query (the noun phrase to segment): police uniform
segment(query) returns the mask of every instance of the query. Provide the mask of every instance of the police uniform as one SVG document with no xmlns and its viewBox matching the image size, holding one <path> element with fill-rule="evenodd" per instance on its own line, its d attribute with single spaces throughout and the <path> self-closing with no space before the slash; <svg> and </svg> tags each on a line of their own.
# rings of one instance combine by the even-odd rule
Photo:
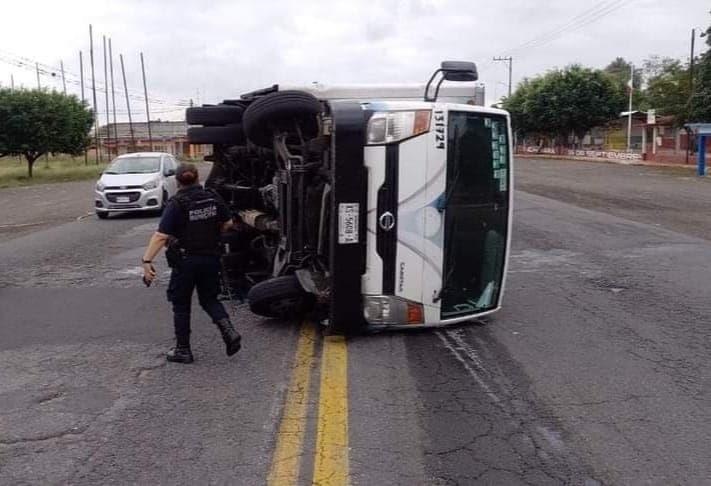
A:
<svg viewBox="0 0 711 486">
<path fill-rule="evenodd" d="M 190 321 L 192 294 L 196 287 L 200 304 L 218 327 L 227 347 L 227 354 L 231 355 L 237 352 L 240 346 L 240 336 L 234 329 L 225 308 L 217 299 L 220 286 L 220 235 L 222 226 L 231 219 L 230 211 L 222 199 L 214 193 L 205 190 L 198 183 L 180 189 L 168 204 L 160 221 L 158 231 L 171 237 L 167 255 L 172 271 L 167 293 L 168 300 L 172 303 L 177 346 L 167 358 L 172 361 L 192 362 L 192 355 L 190 349 Z"/>
</svg>

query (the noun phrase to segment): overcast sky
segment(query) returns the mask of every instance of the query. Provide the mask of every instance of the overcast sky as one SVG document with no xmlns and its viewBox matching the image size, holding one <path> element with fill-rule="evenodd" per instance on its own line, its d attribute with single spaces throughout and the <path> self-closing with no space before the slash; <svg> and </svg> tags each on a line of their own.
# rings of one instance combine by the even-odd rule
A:
<svg viewBox="0 0 711 486">
<path fill-rule="evenodd" d="M 15 85 L 37 86 L 34 62 L 41 63 L 41 85 L 62 89 L 59 62 L 64 61 L 69 91 L 79 94 L 79 49 L 84 51 L 87 97 L 90 101 L 88 24 L 93 23 L 97 85 L 104 86 L 102 36 L 112 37 L 118 119 L 126 119 L 118 54 L 123 53 L 135 119 L 144 118 L 139 52 L 144 52 L 153 119 L 181 119 L 186 100 L 212 103 L 275 83 L 389 83 L 425 81 L 442 59 L 473 60 L 479 65 L 480 81 L 486 84 L 488 104 L 506 94 L 507 70 L 505 63 L 492 63 L 491 57 L 512 54 L 514 86 L 521 78 L 573 63 L 601 68 L 618 55 L 639 64 L 651 54 L 688 60 L 691 28 L 704 29 L 711 23 L 709 0 L 552 0 L 542 1 L 418 0 L 368 1 L 302 0 L 220 1 L 198 0 L 140 1 L 17 0 L 4 2 L 0 24 L 0 84 L 7 87 L 13 74 Z M 103 93 L 98 96 L 100 114 L 105 111 Z M 697 50 L 705 48 L 704 39 L 697 39 Z"/>
</svg>

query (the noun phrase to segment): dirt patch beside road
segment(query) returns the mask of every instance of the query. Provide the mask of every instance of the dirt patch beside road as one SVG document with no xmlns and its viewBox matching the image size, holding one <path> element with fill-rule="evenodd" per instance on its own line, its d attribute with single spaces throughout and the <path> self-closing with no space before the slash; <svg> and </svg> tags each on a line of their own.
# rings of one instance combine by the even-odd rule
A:
<svg viewBox="0 0 711 486">
<path fill-rule="evenodd" d="M 517 189 L 590 209 L 601 211 L 640 222 L 648 223 L 711 241 L 711 178 L 699 178 L 686 168 L 664 167 L 630 166 L 605 163 L 546 159 L 535 159 L 517 158 L 515 172 Z"/>
<path fill-rule="evenodd" d="M 93 193 L 95 181 L 86 181 L 41 185 L 6 189 L 0 190 L 0 241 L 5 241 L 46 227 L 71 221 L 83 215 L 92 214 L 93 206 Z"/>
</svg>

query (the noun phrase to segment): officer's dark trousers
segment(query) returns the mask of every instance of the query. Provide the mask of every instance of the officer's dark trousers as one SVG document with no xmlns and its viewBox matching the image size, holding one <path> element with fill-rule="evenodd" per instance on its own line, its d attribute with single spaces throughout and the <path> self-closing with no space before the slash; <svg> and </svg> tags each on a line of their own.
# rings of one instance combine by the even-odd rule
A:
<svg viewBox="0 0 711 486">
<path fill-rule="evenodd" d="M 191 304 L 193 289 L 196 287 L 200 305 L 215 322 L 228 317 L 224 307 L 217 299 L 219 291 L 219 278 L 220 266 L 219 257 L 215 256 L 189 255 L 182 259 L 178 266 L 173 268 L 167 292 L 168 298 L 173 307 L 175 332 L 178 345 L 189 345 Z"/>
</svg>

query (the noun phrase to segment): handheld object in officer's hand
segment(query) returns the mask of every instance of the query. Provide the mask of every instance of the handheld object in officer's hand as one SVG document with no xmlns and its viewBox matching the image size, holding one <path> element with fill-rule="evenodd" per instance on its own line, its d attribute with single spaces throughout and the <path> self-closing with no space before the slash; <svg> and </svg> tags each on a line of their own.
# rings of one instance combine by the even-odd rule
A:
<svg viewBox="0 0 711 486">
<path fill-rule="evenodd" d="M 150 287 L 152 280 L 148 280 L 145 276 L 142 276 L 142 280 L 143 282 L 146 287 Z M 150 263 L 150 268 L 153 274 L 153 278 L 155 279 L 156 273 L 155 267 L 151 264 Z"/>
</svg>

